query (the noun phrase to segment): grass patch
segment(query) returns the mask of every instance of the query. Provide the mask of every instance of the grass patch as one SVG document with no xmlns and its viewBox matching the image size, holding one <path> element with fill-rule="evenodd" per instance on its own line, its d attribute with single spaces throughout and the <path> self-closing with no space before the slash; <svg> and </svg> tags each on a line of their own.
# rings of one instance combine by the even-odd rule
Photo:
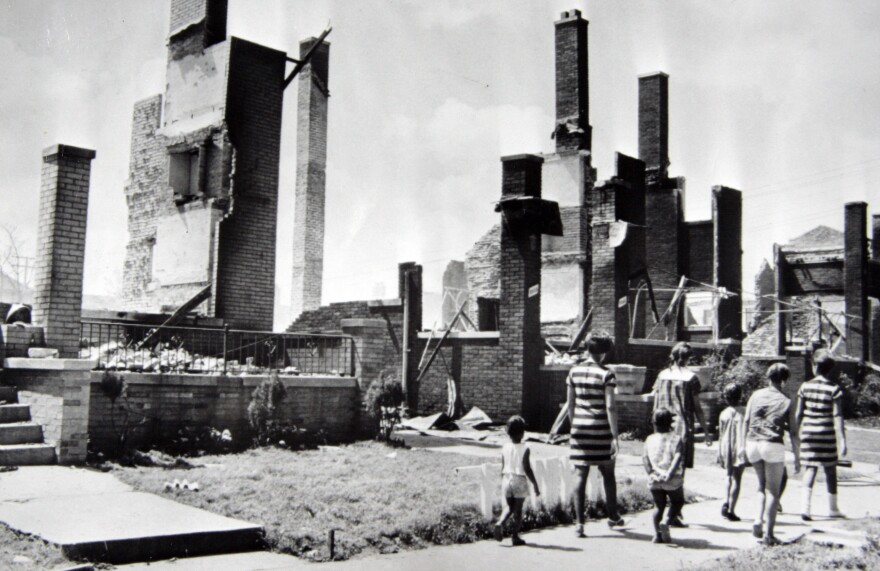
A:
<svg viewBox="0 0 880 571">
<path fill-rule="evenodd" d="M 328 558 L 327 532 L 336 529 L 336 559 L 346 559 L 359 554 L 386 553 L 435 545 L 470 542 L 491 538 L 491 524 L 483 519 L 477 506 L 479 487 L 473 476 L 454 474 L 453 467 L 485 463 L 485 458 L 421 450 L 393 449 L 374 442 L 364 442 L 342 447 L 327 447 L 311 451 L 292 451 L 274 448 L 255 449 L 243 453 L 199 458 L 206 466 L 184 471 L 137 467 L 115 469 L 116 475 L 139 490 L 155 493 L 217 513 L 258 523 L 266 527 L 266 541 L 271 549 L 322 562 Z M 652 507 L 644 479 L 619 482 L 619 498 L 624 514 Z M 571 523 L 573 514 L 570 506 L 525 513 L 524 528 L 528 529 Z M 198 482 L 202 491 L 163 491 L 165 482 L 178 478 Z M 590 507 L 594 517 L 604 513 L 602 504 Z"/>
<path fill-rule="evenodd" d="M 71 565 L 70 561 L 65 558 L 60 547 L 49 544 L 34 536 L 17 532 L 0 523 L 0 569 L 39 570 Z"/>
<path fill-rule="evenodd" d="M 880 520 L 876 519 L 846 521 L 844 528 L 867 531 L 869 541 L 865 548 L 836 547 L 816 544 L 803 540 L 792 544 L 769 548 L 760 547 L 738 552 L 732 555 L 691 568 L 695 571 L 716 571 L 720 568 L 729 571 L 808 571 L 831 570 L 861 570 L 880 569 Z"/>
</svg>

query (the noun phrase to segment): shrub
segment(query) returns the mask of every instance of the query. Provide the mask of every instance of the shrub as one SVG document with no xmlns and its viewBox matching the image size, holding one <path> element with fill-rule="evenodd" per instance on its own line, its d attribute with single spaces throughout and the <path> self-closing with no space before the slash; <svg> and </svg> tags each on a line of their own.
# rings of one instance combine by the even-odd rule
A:
<svg viewBox="0 0 880 571">
<path fill-rule="evenodd" d="M 111 403 L 115 403 L 116 399 L 122 396 L 124 396 L 126 388 L 124 379 L 120 376 L 109 371 L 105 371 L 101 379 L 100 385 L 102 393 L 110 399 Z"/>
<path fill-rule="evenodd" d="M 858 416 L 875 416 L 880 414 L 880 375 L 874 374 L 870 374 L 865 377 L 859 389 L 858 399 L 857 401 L 856 412 Z"/>
<path fill-rule="evenodd" d="M 272 438 L 278 436 L 278 408 L 280 404 L 286 397 L 286 389 L 280 380 L 277 371 L 272 371 L 268 377 L 264 380 L 260 384 L 254 391 L 247 410 L 249 423 L 255 433 L 255 440 L 257 445 L 264 445 L 273 442 Z"/>
<path fill-rule="evenodd" d="M 767 386 L 766 372 L 765 368 L 748 359 L 739 357 L 735 359 L 726 365 L 720 363 L 713 375 L 712 390 L 721 392 L 726 385 L 734 382 L 740 385 L 743 391 L 742 404 L 746 403 L 754 391 Z"/>
<path fill-rule="evenodd" d="M 386 442 L 391 442 L 391 436 L 394 426 L 401 420 L 401 408 L 403 400 L 403 393 L 400 380 L 396 371 L 383 370 L 377 379 L 372 382 L 365 396 L 365 403 L 372 427 L 377 439 Z"/>
</svg>

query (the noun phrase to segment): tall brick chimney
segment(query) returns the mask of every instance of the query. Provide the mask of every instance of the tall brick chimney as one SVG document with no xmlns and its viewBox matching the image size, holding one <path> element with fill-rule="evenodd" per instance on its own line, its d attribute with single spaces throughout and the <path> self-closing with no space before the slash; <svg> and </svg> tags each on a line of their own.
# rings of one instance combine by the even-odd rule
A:
<svg viewBox="0 0 880 571">
<path fill-rule="evenodd" d="M 309 64 L 304 67 L 299 74 L 296 165 L 295 214 L 293 252 L 292 315 L 293 320 L 302 312 L 318 308 L 321 302 L 325 221 L 325 193 L 327 136 L 329 43 L 323 42 L 312 55 Z M 300 57 L 304 57 L 317 40 L 310 38 L 300 42 Z"/>
<path fill-rule="evenodd" d="M 507 211 L 502 211 L 500 265 L 499 344 L 503 357 L 499 360 L 496 377 L 497 383 L 498 410 L 490 414 L 500 417 L 523 413 L 525 383 L 527 378 L 535 378 L 543 358 L 540 325 L 541 249 L 541 232 L 539 228 L 522 228 L 514 232 Z M 503 157 L 502 199 L 518 196 L 541 198 L 541 175 L 543 158 L 526 154 Z"/>
<path fill-rule="evenodd" d="M 64 145 L 54 145 L 43 150 L 38 237 L 39 248 L 34 277 L 34 323 L 44 327 L 47 346 L 58 349 L 61 357 L 74 358 L 78 356 L 79 349 L 85 243 L 91 161 L 96 155 L 95 151 Z"/>
<path fill-rule="evenodd" d="M 867 281 L 867 262 L 868 258 L 867 241 L 867 204 L 863 202 L 850 202 L 845 205 L 844 236 L 844 296 L 846 319 L 846 351 L 852 357 L 867 361 L 869 357 Z"/>
<path fill-rule="evenodd" d="M 668 75 L 662 72 L 656 72 L 639 77 L 639 158 L 644 161 L 649 177 L 653 174 L 661 181 L 666 175 L 666 171 L 669 163 L 668 152 Z"/>
<path fill-rule="evenodd" d="M 725 288 L 736 295 L 720 299 L 717 316 L 717 331 L 720 339 L 740 339 L 742 335 L 742 246 L 741 242 L 742 232 L 742 196 L 741 191 L 721 186 L 716 186 L 712 188 L 713 249 L 713 282 L 716 287 Z"/>
<path fill-rule="evenodd" d="M 561 19 L 555 22 L 556 121 L 555 136 L 557 153 L 571 152 L 591 149 L 591 127 L 589 123 L 589 80 L 588 57 L 588 21 L 583 19 L 578 9 L 561 13 Z"/>
<path fill-rule="evenodd" d="M 171 0 L 171 8 L 169 30 L 169 58 L 178 59 L 200 51 L 212 45 L 226 40 L 226 33 L 228 0 Z"/>
</svg>

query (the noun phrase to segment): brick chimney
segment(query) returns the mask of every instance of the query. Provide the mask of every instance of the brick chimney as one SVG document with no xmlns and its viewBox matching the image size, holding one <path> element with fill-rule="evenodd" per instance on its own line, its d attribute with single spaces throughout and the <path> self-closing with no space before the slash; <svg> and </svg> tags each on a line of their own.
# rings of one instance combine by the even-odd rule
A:
<svg viewBox="0 0 880 571">
<path fill-rule="evenodd" d="M 34 299 L 33 322 L 45 328 L 45 338 L 48 346 L 58 349 L 61 357 L 78 358 L 80 334 L 85 243 L 91 161 L 96 155 L 95 151 L 64 145 L 53 145 L 43 151 L 38 236 L 39 251 L 34 276 Z"/>
<path fill-rule="evenodd" d="M 868 321 L 867 276 L 867 204 L 863 202 L 850 202 L 845 205 L 844 236 L 844 296 L 846 319 L 846 349 L 849 356 L 862 360 L 867 360 L 869 349 L 867 325 Z"/>
<path fill-rule="evenodd" d="M 588 21 L 583 19 L 578 9 L 561 13 L 561 19 L 555 22 L 556 121 L 555 136 L 557 153 L 571 152 L 591 149 L 591 127 L 589 123 L 589 80 L 588 57 Z"/>
<path fill-rule="evenodd" d="M 739 340 L 742 336 L 742 246 L 741 242 L 742 232 L 742 193 L 738 190 L 715 185 L 712 190 L 713 250 L 713 279 L 715 287 L 724 288 L 736 295 L 720 300 L 717 315 L 717 331 L 720 339 L 732 338 Z"/>
<path fill-rule="evenodd" d="M 171 0 L 171 8 L 169 30 L 169 58 L 175 60 L 198 52 L 212 45 L 226 40 L 226 33 L 228 0 Z"/>
<path fill-rule="evenodd" d="M 522 414 L 525 408 L 524 393 L 526 378 L 536 378 L 543 356 L 540 326 L 541 249 L 541 232 L 539 228 L 522 228 L 514 233 L 506 211 L 502 211 L 500 265 L 499 344 L 503 357 L 498 360 L 496 380 L 497 409 L 489 413 L 494 417 L 503 418 L 512 414 Z M 541 198 L 541 175 L 543 158 L 526 154 L 502 157 L 502 199 L 518 196 Z"/>
<path fill-rule="evenodd" d="M 668 152 L 668 75 L 662 72 L 656 72 L 639 77 L 639 158 L 644 162 L 649 175 L 653 170 L 661 181 L 666 175 L 666 171 L 669 163 Z"/>
<path fill-rule="evenodd" d="M 309 63 L 298 74 L 297 134 L 295 199 L 293 255 L 292 313 L 293 320 L 304 311 L 316 309 L 321 305 L 325 219 L 326 151 L 327 143 L 329 43 L 323 42 L 312 55 Z M 300 58 L 304 57 L 316 42 L 316 38 L 310 38 L 300 42 Z"/>
</svg>

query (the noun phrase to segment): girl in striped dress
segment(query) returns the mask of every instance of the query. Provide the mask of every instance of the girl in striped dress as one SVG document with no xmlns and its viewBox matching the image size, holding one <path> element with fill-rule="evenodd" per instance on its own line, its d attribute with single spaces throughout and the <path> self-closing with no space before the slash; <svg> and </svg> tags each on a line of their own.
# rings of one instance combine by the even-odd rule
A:
<svg viewBox="0 0 880 571">
<path fill-rule="evenodd" d="M 615 457 L 617 452 L 618 432 L 615 392 L 616 384 L 614 374 L 600 364 L 613 347 L 613 342 L 608 334 L 594 333 L 587 342 L 589 356 L 586 361 L 572 368 L 567 379 L 568 413 L 571 420 L 570 447 L 570 460 L 576 471 L 575 502 L 577 523 L 574 531 L 578 537 L 584 537 L 585 495 L 590 466 L 597 466 L 602 476 L 604 485 L 609 527 L 623 526 L 624 520 L 618 515 L 616 498 Z"/>
<path fill-rule="evenodd" d="M 817 376 L 803 384 L 798 392 L 798 401 L 796 413 L 796 420 L 800 430 L 800 444 L 801 459 L 806 469 L 802 482 L 802 520 L 811 522 L 811 493 L 819 466 L 824 470 L 829 500 L 829 516 L 833 518 L 844 518 L 837 505 L 837 473 L 838 451 L 845 456 L 847 450 L 842 411 L 842 389 L 838 384 L 828 379 L 836 363 L 828 350 L 820 349 L 813 354 L 813 365 Z"/>
</svg>

